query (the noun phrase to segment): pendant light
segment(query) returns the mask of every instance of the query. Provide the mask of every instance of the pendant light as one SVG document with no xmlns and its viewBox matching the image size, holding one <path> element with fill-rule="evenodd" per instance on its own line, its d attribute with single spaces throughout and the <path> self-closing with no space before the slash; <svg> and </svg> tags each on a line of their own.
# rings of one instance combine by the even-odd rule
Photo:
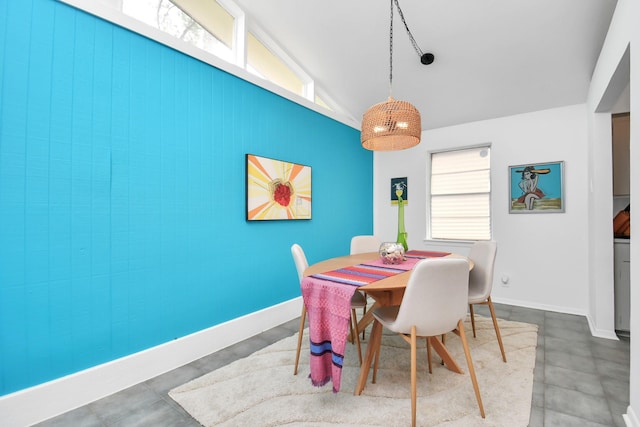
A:
<svg viewBox="0 0 640 427">
<path fill-rule="evenodd" d="M 419 111 L 410 103 L 406 101 L 395 100 L 391 95 L 393 71 L 393 9 L 395 4 L 414 48 L 421 58 L 421 63 L 426 65 L 433 63 L 434 55 L 430 53 L 423 53 L 418 46 L 408 28 L 404 16 L 397 0 L 390 0 L 390 61 L 389 84 L 389 96 L 387 101 L 373 105 L 363 115 L 361 130 L 361 145 L 366 149 L 377 151 L 386 151 L 407 149 L 420 143 L 421 135 L 421 119 Z"/>
</svg>

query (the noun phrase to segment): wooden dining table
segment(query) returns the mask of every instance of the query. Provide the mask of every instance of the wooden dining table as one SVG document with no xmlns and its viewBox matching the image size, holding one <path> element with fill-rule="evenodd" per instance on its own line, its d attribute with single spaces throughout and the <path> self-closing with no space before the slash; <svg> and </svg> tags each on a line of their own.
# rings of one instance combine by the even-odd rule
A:
<svg viewBox="0 0 640 427">
<path fill-rule="evenodd" d="M 368 309 L 358 323 L 358 330 L 361 331 L 374 320 L 373 312 L 377 307 L 400 305 L 409 279 L 411 275 L 411 270 L 358 287 L 357 289 L 364 292 L 375 301 L 374 305 Z M 309 266 L 304 272 L 304 276 L 309 276 L 371 261 L 379 258 L 379 254 L 375 252 L 342 256 L 325 260 Z M 365 356 L 362 363 L 359 377 L 354 391 L 354 395 L 360 395 L 364 389 L 375 353 L 379 350 L 382 334 L 382 326 L 379 322 L 375 322 L 371 331 Z M 455 361 L 443 343 L 433 336 L 429 340 L 433 349 L 438 353 L 445 365 L 451 370 L 457 373 L 464 373 Z M 468 261 L 470 271 L 474 265 L 472 261 L 463 255 L 451 253 L 444 257 L 462 258 Z"/>
</svg>

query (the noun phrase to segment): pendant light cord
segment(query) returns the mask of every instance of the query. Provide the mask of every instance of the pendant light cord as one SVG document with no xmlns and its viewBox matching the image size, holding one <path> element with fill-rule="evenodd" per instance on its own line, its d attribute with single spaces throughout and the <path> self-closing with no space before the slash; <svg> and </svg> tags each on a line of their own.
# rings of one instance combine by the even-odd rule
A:
<svg viewBox="0 0 640 427">
<path fill-rule="evenodd" d="M 398 10 L 398 12 L 404 25 L 410 40 L 413 46 L 415 51 L 417 52 L 421 58 L 424 54 L 417 44 L 412 34 L 409 29 L 402 11 L 399 4 L 398 0 L 393 0 Z"/>
<path fill-rule="evenodd" d="M 409 38 L 415 51 L 419 56 L 422 64 L 426 65 L 431 64 L 434 60 L 434 55 L 430 53 L 423 53 L 409 29 L 405 19 L 404 15 L 400 6 L 398 0 L 390 0 L 390 55 L 389 92 L 391 97 L 392 89 L 393 67 L 393 24 L 394 2 L 396 6 Z"/>
<path fill-rule="evenodd" d="M 394 0 L 390 0 L 390 35 L 389 37 L 390 41 L 389 45 L 390 55 L 389 62 L 390 60 L 389 71 L 389 97 L 393 96 L 392 95 L 392 86 L 393 64 L 393 10 Z"/>
</svg>

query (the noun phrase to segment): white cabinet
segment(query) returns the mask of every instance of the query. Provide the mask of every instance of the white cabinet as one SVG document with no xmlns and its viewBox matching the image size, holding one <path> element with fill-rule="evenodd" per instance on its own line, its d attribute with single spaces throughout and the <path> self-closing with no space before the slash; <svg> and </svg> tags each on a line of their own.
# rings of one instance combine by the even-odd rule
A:
<svg viewBox="0 0 640 427">
<path fill-rule="evenodd" d="M 615 331 L 629 332 L 630 328 L 630 255 L 629 240 L 615 239 L 614 248 L 614 284 L 615 306 Z"/>
</svg>

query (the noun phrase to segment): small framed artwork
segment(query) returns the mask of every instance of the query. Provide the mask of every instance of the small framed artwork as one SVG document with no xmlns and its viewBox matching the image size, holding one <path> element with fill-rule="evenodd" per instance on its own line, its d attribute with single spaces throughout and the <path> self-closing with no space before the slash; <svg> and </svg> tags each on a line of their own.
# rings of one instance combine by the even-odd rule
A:
<svg viewBox="0 0 640 427">
<path fill-rule="evenodd" d="M 509 213 L 562 213 L 565 209 L 564 180 L 564 161 L 559 162 L 539 163 L 509 166 L 509 180 L 510 186 Z"/>
<path fill-rule="evenodd" d="M 294 163 L 248 154 L 246 158 L 246 221 L 283 220 L 298 220 L 311 219 L 312 194 L 311 177 L 311 167 Z"/>
<path fill-rule="evenodd" d="M 391 178 L 391 205 L 397 205 L 398 203 L 399 197 L 402 197 L 404 205 L 408 204 L 408 180 L 406 176 L 401 178 Z"/>
</svg>

